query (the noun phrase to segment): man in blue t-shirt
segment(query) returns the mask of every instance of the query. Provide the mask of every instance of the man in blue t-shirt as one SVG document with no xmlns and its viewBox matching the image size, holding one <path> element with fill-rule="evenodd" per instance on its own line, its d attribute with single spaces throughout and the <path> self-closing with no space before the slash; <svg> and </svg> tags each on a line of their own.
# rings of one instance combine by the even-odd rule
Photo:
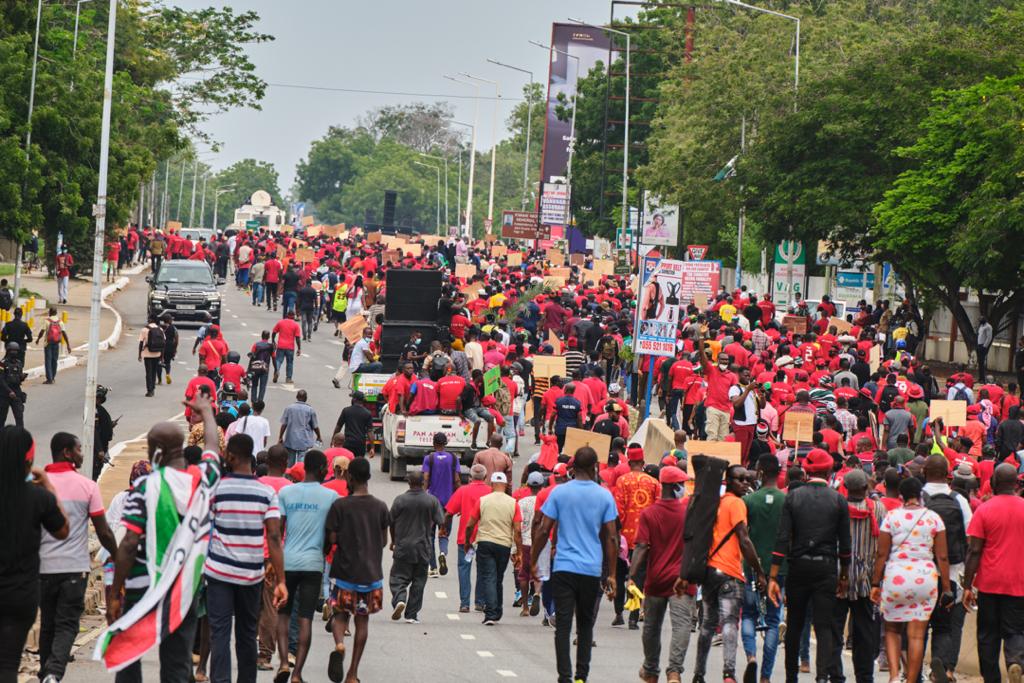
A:
<svg viewBox="0 0 1024 683">
<path fill-rule="evenodd" d="M 445 450 L 448 440 L 444 432 L 437 432 L 433 438 L 434 452 L 424 456 L 422 467 L 424 478 L 424 488 L 440 502 L 442 509 L 446 507 L 456 488 L 461 484 L 459 460 L 451 453 Z M 435 556 L 433 539 L 437 534 L 438 528 L 434 528 L 430 533 L 431 544 L 429 577 L 435 577 L 447 574 L 447 555 L 451 526 L 450 521 L 443 528 L 438 541 L 440 556 Z"/>
<path fill-rule="evenodd" d="M 555 648 L 559 683 L 571 683 L 575 680 L 587 680 L 590 664 L 594 617 L 602 586 L 602 567 L 615 567 L 618 548 L 617 511 L 614 499 L 609 491 L 598 484 L 597 455 L 591 447 L 581 447 L 573 457 L 574 479 L 553 489 L 541 509 L 540 520 L 532 533 L 532 572 L 535 577 L 540 552 L 551 533 L 554 523 L 558 524 L 557 548 L 552 548 L 554 557 L 550 582 L 556 610 Z M 577 616 L 578 659 L 574 677 L 570 652 L 573 615 Z M 603 588 L 609 599 L 613 599 L 616 591 L 614 574 L 603 579 Z"/>
<path fill-rule="evenodd" d="M 563 386 L 563 395 L 555 400 L 554 409 L 549 425 L 549 431 L 553 431 L 556 436 L 559 452 L 561 452 L 565 442 L 566 430 L 571 427 L 576 428 L 582 428 L 583 420 L 582 404 L 575 396 L 575 383 L 569 382 Z"/>
<path fill-rule="evenodd" d="M 327 457 L 320 450 L 309 450 L 304 455 L 305 481 L 282 488 L 278 495 L 281 516 L 285 527 L 284 559 L 285 579 L 289 600 L 278 609 L 277 640 L 282 670 L 287 670 L 289 637 L 288 632 L 293 605 L 297 604 L 299 631 L 294 669 L 291 680 L 300 680 L 303 667 L 310 648 L 312 621 L 320 593 L 324 568 L 324 532 L 327 515 L 333 503 L 339 497 L 335 491 L 322 485 L 327 473 Z"/>
</svg>

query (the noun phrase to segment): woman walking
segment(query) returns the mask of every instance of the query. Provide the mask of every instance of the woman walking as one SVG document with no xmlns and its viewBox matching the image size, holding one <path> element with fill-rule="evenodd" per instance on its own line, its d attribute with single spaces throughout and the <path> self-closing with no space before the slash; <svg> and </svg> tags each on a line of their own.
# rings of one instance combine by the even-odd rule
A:
<svg viewBox="0 0 1024 683">
<path fill-rule="evenodd" d="M 885 625 L 885 648 L 890 667 L 889 682 L 900 681 L 899 668 L 904 628 L 907 638 L 906 681 L 917 681 L 922 668 L 925 636 L 931 614 L 939 597 L 938 586 L 941 580 L 942 593 L 939 609 L 949 609 L 955 601 L 950 587 L 945 528 L 940 515 L 924 507 L 921 500 L 922 482 L 914 476 L 901 481 L 899 488 L 902 506 L 889 512 L 881 524 L 871 592 L 871 601 L 880 606 Z M 942 678 L 935 680 L 945 681 L 945 671 L 939 667 Z"/>
</svg>

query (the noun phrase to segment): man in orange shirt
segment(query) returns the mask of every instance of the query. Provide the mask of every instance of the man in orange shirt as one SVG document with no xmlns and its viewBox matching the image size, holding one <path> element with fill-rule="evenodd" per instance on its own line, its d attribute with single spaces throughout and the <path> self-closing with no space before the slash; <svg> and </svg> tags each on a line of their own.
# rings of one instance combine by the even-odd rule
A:
<svg viewBox="0 0 1024 683">
<path fill-rule="evenodd" d="M 628 472 L 617 478 L 614 493 L 621 526 L 621 532 L 631 555 L 634 549 L 641 513 L 657 501 L 661 494 L 661 486 L 658 481 L 643 471 L 645 462 L 643 449 L 638 446 L 632 446 L 627 449 Z M 623 624 L 622 610 L 625 597 L 625 581 L 627 573 L 626 563 L 620 557 L 618 561 L 617 592 L 615 598 L 615 616 L 612 626 Z M 639 610 L 632 610 L 629 616 L 629 630 L 638 630 Z"/>
</svg>

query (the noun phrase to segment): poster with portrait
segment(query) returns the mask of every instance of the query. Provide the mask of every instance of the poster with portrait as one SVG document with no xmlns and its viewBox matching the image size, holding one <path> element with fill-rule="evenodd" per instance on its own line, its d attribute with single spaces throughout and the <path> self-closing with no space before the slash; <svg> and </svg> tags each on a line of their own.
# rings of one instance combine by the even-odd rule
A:
<svg viewBox="0 0 1024 683">
<path fill-rule="evenodd" d="M 675 351 L 682 285 L 684 262 L 680 261 L 647 257 L 644 261 L 644 283 L 641 290 L 639 313 L 639 327 L 635 349 L 637 353 L 662 356 L 673 356 Z"/>
<path fill-rule="evenodd" d="M 649 192 L 645 192 L 644 197 L 645 204 L 643 222 L 641 228 L 641 242 L 646 245 L 676 246 L 678 242 L 679 216 L 679 206 L 664 204 L 660 198 Z"/>
</svg>

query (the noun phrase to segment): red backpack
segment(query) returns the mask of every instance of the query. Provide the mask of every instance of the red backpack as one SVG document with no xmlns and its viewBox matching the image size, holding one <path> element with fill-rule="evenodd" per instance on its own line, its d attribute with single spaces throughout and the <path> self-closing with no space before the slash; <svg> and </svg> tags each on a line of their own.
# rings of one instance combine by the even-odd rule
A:
<svg viewBox="0 0 1024 683">
<path fill-rule="evenodd" d="M 62 329 L 59 321 L 51 320 L 47 330 L 47 339 L 48 343 L 60 343 L 62 339 Z"/>
</svg>

